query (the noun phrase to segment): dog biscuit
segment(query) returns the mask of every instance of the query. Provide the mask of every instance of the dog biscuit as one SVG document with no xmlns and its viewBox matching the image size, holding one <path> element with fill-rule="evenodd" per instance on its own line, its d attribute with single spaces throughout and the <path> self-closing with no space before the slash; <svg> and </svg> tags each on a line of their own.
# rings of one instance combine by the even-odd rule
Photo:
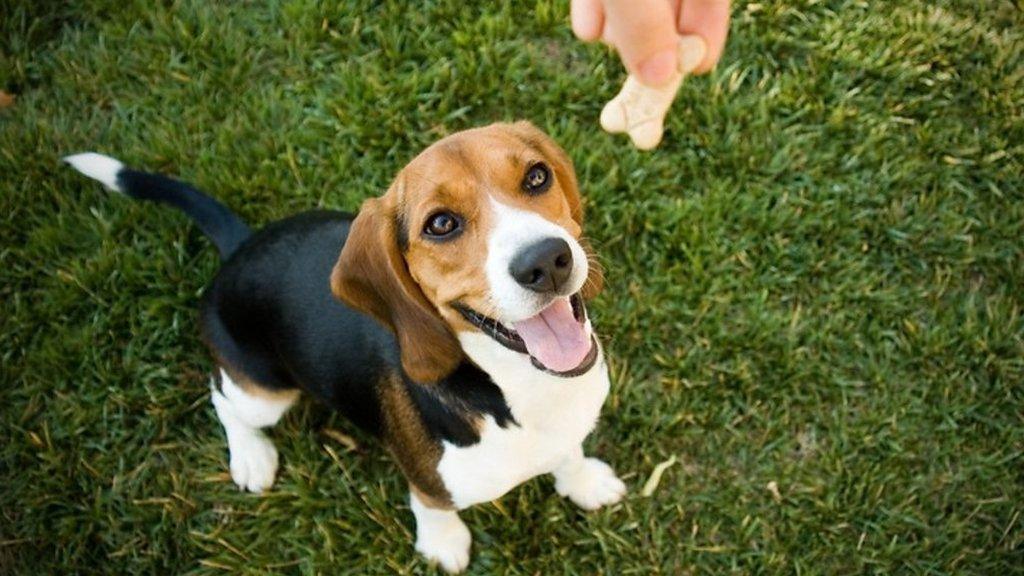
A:
<svg viewBox="0 0 1024 576">
<path fill-rule="evenodd" d="M 605 105 L 600 117 L 601 126 L 609 133 L 627 133 L 635 146 L 643 151 L 655 148 L 662 139 L 664 118 L 685 76 L 692 72 L 703 60 L 706 52 L 706 45 L 700 36 L 691 35 L 679 37 L 677 72 L 669 82 L 660 87 L 652 87 L 644 85 L 633 75 L 629 75 L 621 91 Z"/>
</svg>

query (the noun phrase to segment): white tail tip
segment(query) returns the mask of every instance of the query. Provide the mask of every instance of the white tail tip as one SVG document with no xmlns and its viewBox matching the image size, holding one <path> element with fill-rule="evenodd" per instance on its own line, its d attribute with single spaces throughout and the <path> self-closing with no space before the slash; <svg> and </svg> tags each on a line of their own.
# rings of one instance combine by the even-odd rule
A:
<svg viewBox="0 0 1024 576">
<path fill-rule="evenodd" d="M 87 152 L 64 157 L 63 160 L 82 174 L 98 181 L 112 191 L 123 192 L 117 184 L 117 175 L 124 167 L 123 163 L 114 158 L 93 152 Z"/>
</svg>

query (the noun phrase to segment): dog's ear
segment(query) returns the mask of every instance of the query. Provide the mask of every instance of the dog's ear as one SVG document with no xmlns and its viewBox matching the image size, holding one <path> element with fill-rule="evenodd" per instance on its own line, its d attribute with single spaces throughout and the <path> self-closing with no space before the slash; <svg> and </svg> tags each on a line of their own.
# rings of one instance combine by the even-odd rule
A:
<svg viewBox="0 0 1024 576">
<path fill-rule="evenodd" d="M 568 204 L 573 219 L 582 229 L 584 218 L 584 210 L 573 162 L 566 152 L 546 134 L 528 121 L 518 121 L 511 125 L 512 131 L 521 139 L 544 154 L 545 157 L 552 161 L 552 167 Z M 581 295 L 588 300 L 593 299 L 602 291 L 604 282 L 603 272 L 589 242 L 585 237 L 578 239 L 588 257 L 588 276 Z"/>
<path fill-rule="evenodd" d="M 395 333 L 400 347 L 402 366 L 409 377 L 419 383 L 434 383 L 454 371 L 462 360 L 461 347 L 451 330 L 411 277 L 398 244 L 396 214 L 386 197 L 366 200 L 352 224 L 344 247 L 331 275 L 331 287 L 334 295 L 349 306 L 372 316 Z"/>
</svg>

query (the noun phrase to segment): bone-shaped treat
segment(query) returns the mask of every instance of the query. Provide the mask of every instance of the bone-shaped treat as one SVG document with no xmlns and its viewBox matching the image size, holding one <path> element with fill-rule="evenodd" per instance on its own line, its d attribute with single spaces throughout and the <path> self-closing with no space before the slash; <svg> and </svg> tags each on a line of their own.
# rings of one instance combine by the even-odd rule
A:
<svg viewBox="0 0 1024 576">
<path fill-rule="evenodd" d="M 660 87 L 652 87 L 644 85 L 633 75 L 629 75 L 620 93 L 605 105 L 600 117 L 601 126 L 609 133 L 628 133 L 634 145 L 640 150 L 650 150 L 657 146 L 662 138 L 664 118 L 685 76 L 689 74 L 703 61 L 706 51 L 706 45 L 701 37 L 693 35 L 680 36 L 678 46 L 677 71 L 669 82 Z"/>
</svg>

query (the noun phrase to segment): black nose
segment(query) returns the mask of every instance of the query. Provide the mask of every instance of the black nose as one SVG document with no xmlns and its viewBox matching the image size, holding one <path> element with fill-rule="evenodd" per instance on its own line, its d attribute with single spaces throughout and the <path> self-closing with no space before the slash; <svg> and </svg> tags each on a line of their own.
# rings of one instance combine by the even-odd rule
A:
<svg viewBox="0 0 1024 576">
<path fill-rule="evenodd" d="M 572 253 L 569 245 L 565 240 L 558 238 L 547 238 L 525 248 L 512 259 L 509 270 L 513 278 L 522 286 L 530 290 L 538 292 L 556 292 L 562 287 L 570 275 L 573 267 Z"/>
</svg>

